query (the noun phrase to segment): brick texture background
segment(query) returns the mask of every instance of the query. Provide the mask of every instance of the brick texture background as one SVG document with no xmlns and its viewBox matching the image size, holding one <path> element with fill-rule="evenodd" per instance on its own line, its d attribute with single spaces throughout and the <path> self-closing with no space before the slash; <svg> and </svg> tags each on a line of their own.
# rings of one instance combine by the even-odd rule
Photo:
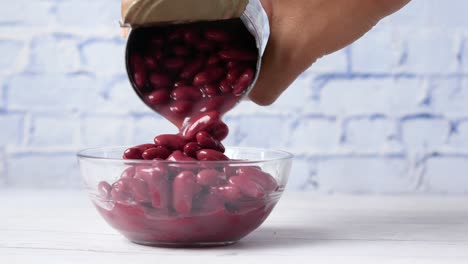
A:
<svg viewBox="0 0 468 264">
<path fill-rule="evenodd" d="M 435 194 L 468 194 L 468 15 L 468 1 L 413 0 L 407 8 L 382 22 L 356 43 L 322 59 L 301 75 L 280 100 L 270 107 L 260 107 L 245 101 L 225 117 L 232 129 L 226 144 L 256 147 L 280 148 L 293 152 L 296 156 L 288 189 L 325 193 L 384 194 L 414 193 Z M 4 188 L 75 188 L 81 185 L 75 155 L 80 148 L 110 145 L 136 144 L 150 141 L 155 134 L 175 132 L 175 128 L 151 112 L 137 99 L 128 83 L 123 63 L 125 40 L 121 39 L 118 32 L 119 0 L 16 0 L 5 2 L 0 10 L 0 186 Z M 250 133 L 252 129 L 265 133 Z"/>
</svg>

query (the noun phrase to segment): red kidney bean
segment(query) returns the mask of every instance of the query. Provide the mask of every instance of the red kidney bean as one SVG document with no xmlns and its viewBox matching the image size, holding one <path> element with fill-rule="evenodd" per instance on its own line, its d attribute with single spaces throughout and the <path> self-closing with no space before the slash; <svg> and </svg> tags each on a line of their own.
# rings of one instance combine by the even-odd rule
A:
<svg viewBox="0 0 468 264">
<path fill-rule="evenodd" d="M 187 142 L 181 137 L 178 135 L 164 134 L 155 137 L 154 141 L 157 146 L 160 146 L 165 147 L 171 150 L 182 150 L 185 145 Z"/>
<path fill-rule="evenodd" d="M 136 54 L 135 54 L 131 56 L 130 60 L 130 64 L 133 69 L 134 70 L 140 72 L 146 72 L 145 63 L 143 59 L 140 55 Z"/>
<path fill-rule="evenodd" d="M 245 195 L 252 198 L 263 198 L 265 195 L 265 191 L 261 185 L 245 177 L 234 176 L 229 178 L 229 183 L 238 187 L 244 195 Z"/>
<path fill-rule="evenodd" d="M 206 84 L 208 85 L 204 85 L 204 87 L 202 89 L 203 93 L 207 96 L 214 96 L 219 94 L 220 92 L 220 90 L 217 85 L 211 84 Z"/>
<path fill-rule="evenodd" d="M 237 96 L 242 95 L 248 88 L 252 83 L 254 78 L 254 72 L 251 68 L 247 68 L 239 78 L 236 83 L 234 87 L 233 94 Z"/>
<path fill-rule="evenodd" d="M 106 199 L 106 200 L 110 198 L 111 196 L 111 194 L 112 186 L 108 183 L 104 181 L 101 181 L 98 185 L 98 192 L 101 199 Z"/>
<path fill-rule="evenodd" d="M 156 88 L 166 88 L 170 87 L 172 83 L 170 79 L 167 75 L 154 73 L 150 75 L 150 83 Z"/>
<path fill-rule="evenodd" d="M 169 109 L 172 113 L 176 114 L 179 116 L 184 116 L 189 113 L 192 109 L 193 105 L 193 102 L 185 100 L 179 100 L 171 103 Z"/>
<path fill-rule="evenodd" d="M 188 86 L 182 86 L 177 88 L 176 88 L 172 91 L 171 95 L 172 99 L 177 101 L 182 100 L 192 101 L 196 101 L 200 100 L 203 96 L 202 92 L 198 89 L 194 87 Z"/>
<path fill-rule="evenodd" d="M 202 195 L 197 199 L 194 202 L 194 206 L 196 206 L 200 213 L 212 213 L 218 211 L 224 211 L 225 209 L 224 203 L 222 199 L 216 195 L 210 194 L 206 194 L 208 195 Z"/>
<path fill-rule="evenodd" d="M 209 29 L 205 31 L 205 38 L 212 41 L 219 42 L 226 42 L 230 41 L 230 35 L 228 35 L 225 31 L 217 29 Z"/>
<path fill-rule="evenodd" d="M 183 86 L 188 86 L 191 84 L 186 80 L 180 80 L 174 83 L 174 88 L 180 87 Z"/>
<path fill-rule="evenodd" d="M 155 58 L 147 56 L 146 58 L 145 56 L 145 64 L 148 69 L 152 71 L 157 70 L 158 66 Z"/>
<path fill-rule="evenodd" d="M 171 199 L 170 194 L 170 184 L 168 178 L 168 171 L 165 167 L 159 166 L 148 166 L 139 166 L 136 173 L 135 178 L 146 182 L 148 186 L 151 202 L 153 207 L 161 209 L 168 208 Z"/>
<path fill-rule="evenodd" d="M 150 201 L 148 186 L 146 182 L 142 180 L 138 179 L 133 179 L 128 182 L 129 188 L 135 201 L 139 203 L 146 203 Z"/>
<path fill-rule="evenodd" d="M 156 60 L 157 61 L 161 61 L 164 56 L 164 54 L 162 50 L 161 49 L 157 49 L 152 51 L 152 55 Z"/>
<path fill-rule="evenodd" d="M 171 42 L 176 42 L 182 40 L 183 36 L 184 38 L 184 33 L 183 31 L 179 29 L 174 31 L 169 34 L 168 39 Z"/>
<path fill-rule="evenodd" d="M 218 53 L 219 57 L 223 60 L 228 61 L 256 61 L 257 59 L 257 54 L 254 52 L 247 51 L 243 50 L 231 49 L 226 49 L 228 50 L 223 50 Z"/>
<path fill-rule="evenodd" d="M 227 179 L 225 173 L 223 172 L 218 171 L 214 169 L 204 169 L 197 174 L 196 179 L 196 180 L 199 185 L 206 186 L 217 186 L 221 185 L 225 183 Z"/>
<path fill-rule="evenodd" d="M 180 74 L 180 77 L 183 79 L 192 79 L 198 71 L 199 71 L 203 68 L 204 64 L 205 63 L 203 58 L 198 58 L 189 63 L 185 66 Z"/>
<path fill-rule="evenodd" d="M 206 64 L 209 66 L 218 66 L 221 61 L 221 60 L 216 54 L 211 56 L 210 56 L 207 61 Z"/>
<path fill-rule="evenodd" d="M 120 177 L 121 178 L 133 178 L 135 175 L 135 167 L 133 166 L 129 166 L 131 167 L 126 168 L 122 173 Z"/>
<path fill-rule="evenodd" d="M 233 88 L 230 82 L 226 80 L 224 80 L 220 82 L 219 88 L 221 92 L 226 94 L 227 93 L 231 93 L 233 89 Z"/>
<path fill-rule="evenodd" d="M 270 174 L 263 172 L 260 168 L 256 167 L 240 167 L 237 171 L 238 175 L 238 177 L 245 178 L 255 182 L 262 186 L 266 192 L 271 192 L 277 189 L 278 185 L 275 179 Z"/>
<path fill-rule="evenodd" d="M 244 70 L 242 68 L 238 67 L 229 70 L 226 77 L 226 81 L 230 83 L 231 84 L 235 84 L 238 80 L 240 76 L 243 72 Z"/>
<path fill-rule="evenodd" d="M 179 45 L 172 47 L 172 50 L 175 55 L 184 57 L 190 55 L 190 49 L 188 47 L 180 45 Z"/>
<path fill-rule="evenodd" d="M 196 152 L 202 149 L 198 144 L 199 143 L 194 142 L 190 142 L 185 145 L 183 150 L 184 154 L 190 157 L 195 158 L 196 158 Z"/>
<path fill-rule="evenodd" d="M 201 161 L 226 161 L 230 159 L 222 153 L 218 151 L 210 149 L 203 149 L 197 152 L 197 159 Z"/>
<path fill-rule="evenodd" d="M 132 179 L 120 179 L 112 185 L 111 196 L 113 200 L 114 201 L 118 202 L 125 203 L 131 202 L 133 198 L 129 190 L 129 187 L 128 182 Z"/>
<path fill-rule="evenodd" d="M 167 148 L 161 146 L 159 147 L 149 149 L 142 153 L 142 155 L 143 159 L 147 160 L 162 159 L 166 159 L 172 152 Z"/>
<path fill-rule="evenodd" d="M 197 161 L 197 160 L 186 155 L 181 151 L 175 151 L 165 160 L 177 162 L 182 161 Z"/>
<path fill-rule="evenodd" d="M 210 131 L 211 136 L 221 142 L 223 140 L 226 138 L 229 132 L 229 130 L 228 126 L 224 123 L 223 122 L 219 122 L 218 124 L 213 127 Z"/>
<path fill-rule="evenodd" d="M 146 72 L 141 72 L 135 71 L 134 76 L 134 81 L 138 89 L 140 89 L 140 90 L 145 86 L 146 82 L 147 76 Z"/>
<path fill-rule="evenodd" d="M 211 136 L 208 132 L 204 131 L 201 131 L 196 134 L 196 139 L 198 144 L 204 149 L 212 149 L 223 153 L 225 152 L 225 148 L 220 141 L 219 141 Z"/>
<path fill-rule="evenodd" d="M 243 195 L 240 189 L 236 186 L 231 184 L 227 184 L 227 185 L 217 187 L 213 187 L 210 189 L 212 193 L 218 196 L 224 200 L 224 201 L 233 203 L 238 201 L 243 198 Z"/>
<path fill-rule="evenodd" d="M 205 86 L 203 85 L 211 84 L 221 79 L 225 73 L 224 69 L 219 67 L 215 67 L 213 68 L 209 68 L 202 72 L 197 74 L 194 78 L 193 83 L 194 86 Z"/>
<path fill-rule="evenodd" d="M 151 40 L 149 41 L 154 45 L 155 45 L 159 47 L 163 46 L 165 41 L 163 37 L 159 36 L 152 36 Z"/>
<path fill-rule="evenodd" d="M 183 171 L 174 178 L 173 185 L 173 206 L 176 211 L 181 214 L 186 214 L 190 213 L 192 209 L 192 203 L 194 194 L 195 196 L 196 186 L 195 175 L 190 171 Z"/>
<path fill-rule="evenodd" d="M 142 156 L 142 151 L 138 148 L 133 147 L 133 148 L 126 149 L 123 155 L 123 159 L 131 159 L 135 160 L 142 159 L 141 154 Z"/>
<path fill-rule="evenodd" d="M 215 49 L 215 45 L 212 42 L 204 40 L 202 40 L 196 45 L 196 49 L 202 52 L 211 52 Z"/>
<path fill-rule="evenodd" d="M 196 45 L 201 41 L 201 37 L 200 36 L 195 30 L 191 29 L 190 29 L 186 31 L 184 35 L 184 39 L 187 44 Z"/>
<path fill-rule="evenodd" d="M 157 90 L 153 92 L 147 96 L 147 102 L 152 106 L 156 106 L 164 104 L 168 102 L 170 98 L 169 92 L 167 90 L 163 89 L 159 90 Z"/>
<path fill-rule="evenodd" d="M 224 105 L 226 100 L 225 96 L 213 96 L 205 99 L 204 103 L 203 101 L 203 106 L 201 107 L 200 112 L 208 112 L 215 111 L 220 112 L 220 110 L 223 106 Z"/>
<path fill-rule="evenodd" d="M 175 71 L 179 70 L 183 68 L 185 64 L 185 60 L 183 58 L 179 57 L 174 57 L 176 58 L 168 58 L 164 63 L 164 67 L 169 70 Z"/>
<path fill-rule="evenodd" d="M 135 146 L 134 148 L 138 148 L 139 149 L 143 152 L 148 149 L 151 148 L 158 147 L 154 144 L 148 143 L 150 144 L 143 144 Z"/>
<path fill-rule="evenodd" d="M 181 134 L 184 139 L 188 140 L 193 139 L 198 132 L 202 131 L 206 131 L 210 129 L 220 121 L 220 113 L 215 111 L 211 111 L 203 114 L 194 119 L 189 125 L 185 126 Z"/>
</svg>

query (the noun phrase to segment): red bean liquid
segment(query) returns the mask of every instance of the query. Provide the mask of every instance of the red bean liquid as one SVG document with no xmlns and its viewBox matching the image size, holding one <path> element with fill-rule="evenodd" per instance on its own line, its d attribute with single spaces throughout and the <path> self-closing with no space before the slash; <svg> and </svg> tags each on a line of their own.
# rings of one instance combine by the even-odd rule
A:
<svg viewBox="0 0 468 264">
<path fill-rule="evenodd" d="M 258 55 L 255 40 L 239 19 L 219 22 L 209 22 L 186 25 L 170 25 L 135 29 L 130 36 L 127 52 L 129 75 L 134 88 L 145 103 L 179 128 L 179 133 L 174 135 L 159 135 L 154 138 L 154 142 L 133 147 L 125 151 L 122 158 L 130 160 L 155 160 L 154 165 L 134 165 L 126 169 L 118 180 L 112 184 L 101 182 L 98 188 L 103 200 L 112 200 L 114 205 L 111 211 L 98 207 L 101 213 L 109 223 L 133 241 L 143 243 L 203 243 L 236 241 L 258 227 L 266 218 L 277 201 L 273 196 L 279 187 L 274 177 L 257 167 L 238 167 L 221 163 L 206 163 L 202 166 L 196 163 L 162 163 L 157 160 L 180 161 L 228 161 L 222 141 L 228 136 L 229 128 L 222 120 L 222 116 L 237 104 L 254 80 Z"/>
</svg>

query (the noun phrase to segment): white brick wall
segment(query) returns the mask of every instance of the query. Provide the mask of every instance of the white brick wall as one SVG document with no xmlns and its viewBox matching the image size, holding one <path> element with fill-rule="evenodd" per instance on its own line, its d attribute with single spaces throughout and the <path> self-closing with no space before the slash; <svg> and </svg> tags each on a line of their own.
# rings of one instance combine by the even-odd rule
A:
<svg viewBox="0 0 468 264">
<path fill-rule="evenodd" d="M 403 193 L 468 194 L 468 15 L 468 1 L 413 0 L 405 9 L 383 21 L 356 43 L 321 59 L 299 77 L 275 104 L 269 107 L 261 107 L 245 101 L 225 117 L 232 130 L 225 145 L 277 148 L 291 151 L 297 155 L 287 189 L 327 193 L 364 193 L 387 194 Z M 175 133 L 174 126 L 152 113 L 135 95 L 128 82 L 123 61 L 125 42 L 119 35 L 120 0 L 11 0 L 0 9 L 0 187 L 75 187 L 80 184 L 75 155 L 77 149 L 107 145 L 136 144 L 150 142 L 157 133 Z"/>
</svg>

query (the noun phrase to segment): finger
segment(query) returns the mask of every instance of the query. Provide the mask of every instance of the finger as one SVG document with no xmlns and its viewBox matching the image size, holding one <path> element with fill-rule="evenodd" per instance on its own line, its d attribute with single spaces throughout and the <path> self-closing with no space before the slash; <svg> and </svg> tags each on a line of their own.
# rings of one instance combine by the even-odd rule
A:
<svg viewBox="0 0 468 264">
<path fill-rule="evenodd" d="M 301 73 L 298 67 L 291 67 L 291 65 L 296 65 L 291 60 L 287 54 L 281 54 L 282 49 L 277 48 L 277 43 L 272 39 L 269 44 L 264 55 L 262 63 L 262 67 L 260 71 L 258 80 L 249 95 L 250 100 L 259 105 L 265 106 L 273 103 L 284 91 L 289 86 L 290 86 L 297 76 Z"/>
</svg>

